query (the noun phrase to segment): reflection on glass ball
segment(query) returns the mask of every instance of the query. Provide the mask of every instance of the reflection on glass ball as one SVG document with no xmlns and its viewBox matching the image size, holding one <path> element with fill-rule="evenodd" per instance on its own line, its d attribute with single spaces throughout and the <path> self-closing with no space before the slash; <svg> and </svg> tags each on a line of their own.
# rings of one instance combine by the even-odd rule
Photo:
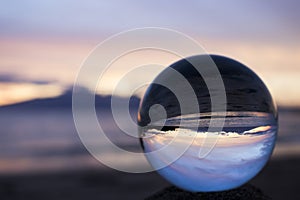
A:
<svg viewBox="0 0 300 200">
<path fill-rule="evenodd" d="M 162 71 L 148 88 L 141 102 L 138 115 L 139 132 L 143 149 L 148 160 L 156 171 L 174 185 L 187 190 L 197 192 L 221 191 L 237 187 L 245 183 L 255 176 L 263 167 L 270 157 L 275 143 L 277 132 L 277 112 L 276 107 L 268 90 L 264 84 L 256 74 L 244 65 L 234 60 L 225 57 L 213 55 L 199 55 L 178 61 Z M 207 73 L 205 77 L 195 69 L 204 67 L 205 59 L 211 59 L 217 68 L 223 82 L 226 96 L 225 110 L 212 109 L 212 95 L 217 92 L 210 90 L 206 80 L 214 80 L 217 74 Z M 211 149 L 204 157 L 199 157 L 199 151 L 204 148 L 205 140 L 209 137 L 217 138 Z M 196 97 L 197 109 L 186 102 L 183 106 L 176 93 L 180 91 L 186 100 L 191 96 Z M 186 141 L 191 141 L 185 151 L 171 163 L 166 163 L 175 153 Z M 211 127 L 221 118 L 225 121 L 222 127 Z M 159 151 L 171 144 L 172 147 L 164 151 Z M 179 72 L 184 79 L 180 79 L 175 74 Z M 167 85 L 172 85 L 171 90 Z"/>
</svg>

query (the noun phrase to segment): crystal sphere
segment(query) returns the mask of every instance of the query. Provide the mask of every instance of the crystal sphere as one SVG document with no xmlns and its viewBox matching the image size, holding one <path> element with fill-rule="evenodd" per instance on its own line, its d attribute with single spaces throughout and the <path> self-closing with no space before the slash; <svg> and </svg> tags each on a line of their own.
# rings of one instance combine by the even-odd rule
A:
<svg viewBox="0 0 300 200">
<path fill-rule="evenodd" d="M 276 106 L 267 88 L 258 76 L 243 64 L 226 57 L 214 55 L 198 55 L 180 60 L 163 70 L 149 86 L 140 104 L 138 115 L 140 142 L 146 157 L 154 169 L 169 182 L 183 189 L 195 192 L 204 192 L 228 190 L 242 185 L 255 176 L 264 166 L 271 156 L 275 143 L 277 132 L 277 113 Z M 215 84 L 219 76 L 221 83 L 217 88 Z M 215 66 L 216 70 L 210 70 L 210 64 Z"/>
</svg>

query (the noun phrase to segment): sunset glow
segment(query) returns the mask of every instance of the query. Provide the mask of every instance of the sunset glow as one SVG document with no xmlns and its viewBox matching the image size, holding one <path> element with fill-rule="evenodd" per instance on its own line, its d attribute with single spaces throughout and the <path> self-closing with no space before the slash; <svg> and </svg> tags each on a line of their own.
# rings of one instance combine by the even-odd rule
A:
<svg viewBox="0 0 300 200">
<path fill-rule="evenodd" d="M 39 85 L 27 83 L 7 83 L 5 84 L 1 83 L 0 86 L 1 96 L 0 101 L 0 105 L 6 105 L 30 100 L 38 98 L 45 98 L 58 96 L 62 94 L 64 90 L 62 87 L 55 85 Z"/>
<path fill-rule="evenodd" d="M 128 5 L 121 3 L 116 4 L 114 10 L 120 14 L 117 18 L 122 21 L 122 12 L 127 18 L 128 26 L 120 25 L 117 21 L 105 20 L 108 13 L 106 7 L 111 7 L 110 3 L 104 4 L 98 4 L 88 12 L 82 11 L 83 4 L 74 4 L 71 10 L 67 12 L 59 6 L 55 6 L 54 2 L 31 4 L 39 8 L 32 15 L 24 16 L 16 12 L 15 6 L 7 2 L 6 12 L 0 12 L 0 21 L 3 25 L 0 35 L 0 74 L 9 74 L 15 76 L 20 76 L 30 80 L 54 81 L 62 87 L 72 87 L 81 66 L 92 50 L 100 43 L 111 36 L 122 31 L 139 27 L 152 26 L 174 29 L 190 36 L 196 40 L 208 53 L 224 55 L 235 59 L 247 65 L 261 77 L 268 87 L 279 105 L 300 106 L 300 80 L 300 50 L 299 31 L 293 22 L 296 18 L 291 14 L 287 3 L 278 2 L 274 3 L 274 8 L 270 9 L 265 3 L 255 0 L 251 6 L 244 2 L 235 3 L 235 7 L 239 6 L 244 13 L 231 12 L 233 8 L 231 3 L 219 2 L 221 9 L 210 7 L 210 4 L 203 4 L 201 8 L 197 3 L 188 4 L 186 10 L 192 11 L 196 8 L 206 12 L 198 12 L 195 16 L 188 12 L 183 12 L 179 4 L 174 4 L 174 11 L 180 11 L 188 20 L 170 14 L 170 10 L 156 8 L 157 13 L 155 19 L 142 16 L 138 8 L 128 12 L 122 9 Z M 119 82 L 125 71 L 147 64 L 157 64 L 165 67 L 177 60 L 176 56 L 160 51 L 142 51 L 132 53 L 122 57 L 112 64 L 109 72 L 99 84 L 97 92 L 103 94 L 111 94 Z M 16 85 L 19 84 L 20 88 L 24 87 L 23 83 L 17 82 L 10 88 L 9 97 L 1 97 L 0 105 L 13 103 L 22 99 L 29 99 L 33 96 L 43 98 L 46 94 L 25 95 L 17 92 L 23 89 L 17 89 Z M 131 94 L 139 81 L 136 77 L 145 77 L 143 71 L 136 71 L 132 78 L 121 84 L 122 88 L 118 90 L 117 95 L 126 96 Z M 146 78 L 150 81 L 157 74 L 159 70 L 148 70 Z M 135 6 L 142 8 L 146 7 L 153 8 L 154 4 L 141 2 Z M 70 14 L 78 13 L 79 11 L 83 14 L 69 19 Z M 126 42 L 115 46 L 115 49 L 126 46 Z M 205 15 L 210 12 L 219 14 L 213 17 Z M 172 16 L 176 19 L 164 19 L 168 15 Z M 91 88 L 87 77 L 87 83 L 85 87 Z M 49 92 L 48 97 L 58 93 Z M 52 13 L 57 13 L 56 17 L 52 18 Z M 93 22 L 87 19 L 100 19 Z M 258 9 L 257 13 L 252 11 L 252 9 Z M 108 66 L 98 66 L 104 69 Z M 241 14 L 237 19 L 236 14 Z M 22 5 L 18 9 L 23 10 Z M 193 21 L 192 18 L 199 19 Z M 250 9 L 242 9 L 246 7 Z"/>
</svg>

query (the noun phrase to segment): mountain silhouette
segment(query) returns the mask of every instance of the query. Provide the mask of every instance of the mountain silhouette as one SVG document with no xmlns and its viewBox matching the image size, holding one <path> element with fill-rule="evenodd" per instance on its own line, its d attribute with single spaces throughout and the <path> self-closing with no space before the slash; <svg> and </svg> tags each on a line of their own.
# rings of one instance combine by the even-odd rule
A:
<svg viewBox="0 0 300 200">
<path fill-rule="evenodd" d="M 72 90 L 70 89 L 61 95 L 56 97 L 39 99 L 35 99 L 14 104 L 2 106 L 0 106 L 0 112 L 6 111 L 10 111 L 33 110 L 46 110 L 57 109 L 72 110 Z M 105 96 L 99 95 L 95 95 L 95 105 L 96 109 L 110 109 L 112 96 L 110 95 Z M 279 112 L 300 112 L 300 107 L 294 106 L 279 106 L 278 109 Z M 139 98 L 135 96 L 132 96 L 129 101 L 130 110 L 137 110 L 140 102 Z M 114 97 L 116 101 L 126 101 L 126 98 L 118 97 Z M 83 88 L 81 92 L 84 93 L 89 93 L 91 94 L 88 90 Z"/>
<path fill-rule="evenodd" d="M 0 107 L 0 111 L 9 110 L 41 110 L 58 109 L 71 110 L 72 108 L 72 90 L 67 90 L 66 92 L 59 96 L 50 98 L 36 99 L 19 103 L 8 105 L 2 106 Z M 112 96 L 110 95 L 105 96 L 99 95 L 95 95 L 95 105 L 96 109 L 110 109 Z M 135 110 L 138 108 L 140 100 L 137 96 L 132 96 L 129 100 L 130 109 L 134 109 Z M 128 100 L 126 98 L 118 97 L 114 97 L 116 101 L 120 102 Z M 89 95 L 93 95 L 86 89 L 82 89 L 81 93 L 89 93 Z"/>
</svg>

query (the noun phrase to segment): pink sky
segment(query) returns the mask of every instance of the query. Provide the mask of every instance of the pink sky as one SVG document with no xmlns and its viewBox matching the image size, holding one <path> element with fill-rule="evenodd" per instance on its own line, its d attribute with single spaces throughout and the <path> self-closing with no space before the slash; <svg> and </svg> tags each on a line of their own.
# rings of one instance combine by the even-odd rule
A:
<svg viewBox="0 0 300 200">
<path fill-rule="evenodd" d="M 300 5 L 296 0 L 281 1 L 277 0 L 270 4 L 259 0 L 248 2 L 235 1 L 217 2 L 212 1 L 203 3 L 193 1 L 183 4 L 179 1 L 165 2 L 158 3 L 146 1 L 137 1 L 133 3 L 116 1 L 102 2 L 92 0 L 81 3 L 66 0 L 53 2 L 49 0 L 38 2 L 31 0 L 15 3 L 11 1 L 3 3 L 0 9 L 0 105 L 8 104 L 39 97 L 57 96 L 73 84 L 80 66 L 93 48 L 108 37 L 121 31 L 139 27 L 152 26 L 174 29 L 189 35 L 199 42 L 209 53 L 224 55 L 235 59 L 245 64 L 259 75 L 270 89 L 278 104 L 300 106 L 300 79 L 300 30 L 298 24 L 299 15 L 297 9 Z M 109 94 L 118 80 L 122 71 L 129 68 L 134 64 L 133 60 L 142 60 L 149 57 L 149 52 L 141 52 L 128 58 L 126 63 L 115 66 L 100 92 Z M 152 52 L 150 55 L 155 59 L 166 65 L 171 64 L 163 58 L 159 61 L 159 52 Z M 175 57 L 167 56 L 169 61 L 176 61 Z M 127 84 L 132 87 L 135 83 L 134 79 Z M 129 91 L 124 88 L 122 95 L 126 95 Z"/>
</svg>

